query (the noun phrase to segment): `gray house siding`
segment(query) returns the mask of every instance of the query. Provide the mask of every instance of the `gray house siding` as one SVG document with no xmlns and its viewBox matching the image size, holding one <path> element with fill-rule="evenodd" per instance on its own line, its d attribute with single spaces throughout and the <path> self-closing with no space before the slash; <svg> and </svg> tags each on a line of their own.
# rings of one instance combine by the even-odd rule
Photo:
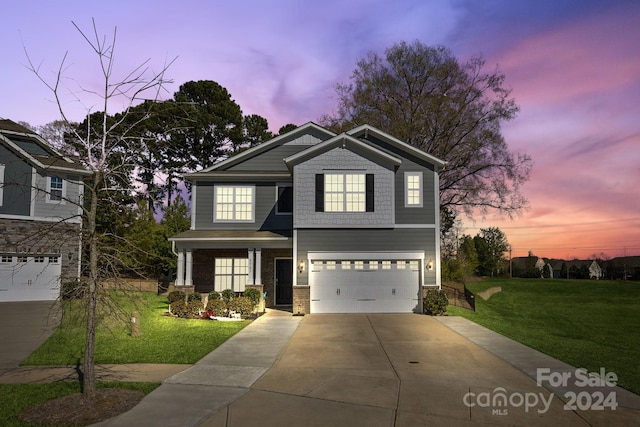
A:
<svg viewBox="0 0 640 427">
<path fill-rule="evenodd" d="M 255 205 L 254 217 L 255 221 L 251 222 L 214 222 L 214 185 L 233 185 L 237 183 L 223 182 L 218 183 L 208 182 L 198 182 L 196 185 L 196 204 L 195 208 L 196 216 L 195 230 L 202 230 L 283 230 L 292 228 L 292 215 L 276 214 L 276 183 L 255 183 Z M 242 183 L 242 185 L 254 185 L 249 183 Z"/>
<path fill-rule="evenodd" d="M 294 166 L 294 227 L 298 228 L 307 227 L 320 227 L 325 226 L 333 228 L 340 227 L 350 228 L 355 227 L 393 227 L 394 220 L 393 203 L 394 188 L 393 187 L 394 173 L 392 168 L 383 166 L 364 156 L 346 149 L 335 148 L 306 161 Z M 354 172 L 374 175 L 374 212 L 315 212 L 315 175 L 332 172 Z"/>
<path fill-rule="evenodd" d="M 395 224 L 435 224 L 435 206 L 434 183 L 434 172 L 410 161 L 403 161 L 395 176 L 395 203 L 396 209 L 395 213 L 396 217 Z M 423 185 L 422 189 L 423 203 L 423 207 L 405 207 L 405 172 L 422 172 Z"/>
<path fill-rule="evenodd" d="M 55 173 L 50 174 L 64 179 L 65 192 L 65 202 L 47 202 L 47 175 L 43 175 L 39 173 L 36 176 L 36 187 L 43 191 L 37 191 L 34 201 L 34 217 L 40 217 L 59 218 L 64 220 L 71 219 L 80 220 L 78 217 L 80 210 L 79 203 L 80 199 L 81 185 L 79 178 L 80 177 Z"/>
<path fill-rule="evenodd" d="M 426 260 L 436 260 L 435 236 L 436 228 L 422 228 L 420 229 L 363 229 L 341 230 L 313 229 L 303 229 L 297 230 L 297 259 L 306 261 L 308 252 L 401 252 L 424 251 Z M 297 280 L 297 285 L 308 285 L 307 269 L 302 273 L 298 273 Z M 435 271 L 426 271 L 425 276 L 425 284 L 436 283 Z"/>
<path fill-rule="evenodd" d="M 29 216 L 30 212 L 31 195 L 32 167 L 3 146 L 0 146 L 0 163 L 5 165 L 4 175 L 3 198 L 0 208 L 0 214 L 11 215 Z"/>
</svg>

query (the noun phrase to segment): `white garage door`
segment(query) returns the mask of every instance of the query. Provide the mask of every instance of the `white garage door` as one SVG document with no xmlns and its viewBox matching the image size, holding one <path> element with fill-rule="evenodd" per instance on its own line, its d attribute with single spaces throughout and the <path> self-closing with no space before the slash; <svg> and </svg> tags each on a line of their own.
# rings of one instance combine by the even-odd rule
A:
<svg viewBox="0 0 640 427">
<path fill-rule="evenodd" d="M 422 263 L 420 259 L 374 259 L 365 260 L 361 259 L 311 259 L 309 273 L 311 313 L 390 313 L 419 311 L 419 304 L 420 270 Z"/>
<path fill-rule="evenodd" d="M 61 267 L 60 256 L 0 256 L 0 301 L 25 301 L 54 300 L 59 297 Z"/>
</svg>

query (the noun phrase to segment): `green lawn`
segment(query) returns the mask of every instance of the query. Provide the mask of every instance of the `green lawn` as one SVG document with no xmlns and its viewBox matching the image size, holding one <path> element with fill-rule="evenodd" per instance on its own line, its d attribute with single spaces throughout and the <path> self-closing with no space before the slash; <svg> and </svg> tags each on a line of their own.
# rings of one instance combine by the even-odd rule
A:
<svg viewBox="0 0 640 427">
<path fill-rule="evenodd" d="M 77 382 L 56 382 L 58 383 L 40 384 L 0 384 L 0 416 L 0 426 L 21 427 L 33 426 L 33 424 L 21 422 L 18 417 L 21 411 L 25 409 L 46 401 L 72 394 L 81 392 L 81 385 Z M 140 391 L 147 395 L 161 384 L 157 383 L 114 383 L 106 382 L 97 384 L 97 388 L 110 387 L 127 388 Z"/>
<path fill-rule="evenodd" d="M 168 310 L 168 303 L 165 297 L 146 292 L 137 292 L 126 295 L 117 295 L 108 303 L 101 304 L 101 319 L 96 338 L 95 362 L 99 364 L 110 363 L 184 363 L 188 364 L 196 362 L 247 325 L 250 321 L 231 322 L 180 319 L 161 315 Z M 64 301 L 63 323 L 48 340 L 21 364 L 26 365 L 74 365 L 82 362 L 84 347 L 84 331 L 83 306 L 77 301 Z M 130 315 L 131 311 L 139 311 L 142 336 L 133 338 L 129 333 Z"/>
<path fill-rule="evenodd" d="M 609 372 L 615 372 L 619 378 L 618 385 L 634 392 L 640 394 L 640 306 L 640 282 L 539 279 L 489 279 L 466 285 L 476 296 L 476 313 L 452 306 L 448 307 L 448 315 L 459 315 L 574 366 L 597 372 L 602 366 Z M 501 286 L 502 292 L 495 294 L 486 302 L 476 294 L 493 286 Z"/>
</svg>

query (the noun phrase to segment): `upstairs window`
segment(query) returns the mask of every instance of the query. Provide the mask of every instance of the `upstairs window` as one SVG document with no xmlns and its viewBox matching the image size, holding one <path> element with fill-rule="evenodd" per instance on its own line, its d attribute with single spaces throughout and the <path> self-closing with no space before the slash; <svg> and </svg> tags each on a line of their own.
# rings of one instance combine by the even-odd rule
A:
<svg viewBox="0 0 640 427">
<path fill-rule="evenodd" d="M 255 186 L 214 186 L 214 222 L 254 222 L 255 194 Z"/>
<path fill-rule="evenodd" d="M 293 214 L 293 186 L 284 184 L 277 186 L 277 207 L 276 214 Z"/>
<path fill-rule="evenodd" d="M 63 179 L 57 176 L 47 176 L 47 197 L 45 201 L 55 203 L 64 202 L 64 183 Z"/>
<path fill-rule="evenodd" d="M 342 173 L 332 173 L 330 174 L 320 174 L 316 175 L 316 212 L 374 212 L 374 174 Z"/>
<path fill-rule="evenodd" d="M 405 207 L 423 207 L 423 187 L 422 172 L 405 172 Z"/>
</svg>

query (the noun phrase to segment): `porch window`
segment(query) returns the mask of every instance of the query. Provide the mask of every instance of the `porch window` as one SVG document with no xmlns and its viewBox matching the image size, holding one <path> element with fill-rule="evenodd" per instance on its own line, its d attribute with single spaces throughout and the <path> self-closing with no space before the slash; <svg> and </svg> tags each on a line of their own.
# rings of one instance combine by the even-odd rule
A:
<svg viewBox="0 0 640 427">
<path fill-rule="evenodd" d="M 215 291 L 220 292 L 226 289 L 230 289 L 236 292 L 244 292 L 248 276 L 248 258 L 215 258 L 215 270 L 214 285 Z"/>
<path fill-rule="evenodd" d="M 255 193 L 255 186 L 215 186 L 214 195 L 214 222 L 254 222 Z"/>
</svg>

